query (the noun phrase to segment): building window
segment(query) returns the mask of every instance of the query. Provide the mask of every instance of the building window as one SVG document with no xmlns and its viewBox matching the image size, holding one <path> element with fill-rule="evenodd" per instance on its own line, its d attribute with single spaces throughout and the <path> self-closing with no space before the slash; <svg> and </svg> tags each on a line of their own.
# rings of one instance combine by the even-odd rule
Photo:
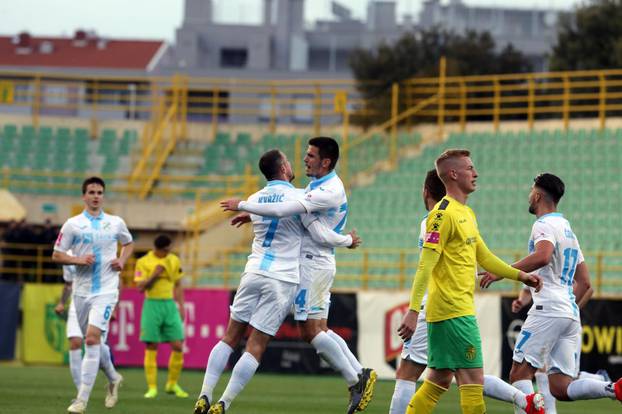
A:
<svg viewBox="0 0 622 414">
<path fill-rule="evenodd" d="M 221 67 L 226 68 L 241 68 L 246 67 L 248 56 L 248 51 L 245 49 L 236 49 L 226 48 L 221 50 L 220 57 Z"/>
</svg>

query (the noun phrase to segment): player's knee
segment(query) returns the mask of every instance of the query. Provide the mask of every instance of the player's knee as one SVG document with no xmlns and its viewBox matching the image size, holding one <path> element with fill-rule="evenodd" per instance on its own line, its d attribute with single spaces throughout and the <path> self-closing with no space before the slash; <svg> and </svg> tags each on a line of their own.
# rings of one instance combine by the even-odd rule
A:
<svg viewBox="0 0 622 414">
<path fill-rule="evenodd" d="M 96 345 L 100 344 L 101 340 L 101 339 L 100 335 L 94 334 L 87 334 L 87 335 L 85 339 L 85 344 L 88 346 Z"/>
<path fill-rule="evenodd" d="M 570 399 L 568 396 L 567 391 L 568 387 L 573 380 L 569 377 L 559 374 L 555 375 L 556 374 L 549 376 L 549 388 L 551 393 L 557 400 L 564 401 L 569 401 Z"/>
<path fill-rule="evenodd" d="M 70 338 L 69 339 L 69 346 L 70 350 L 76 350 L 81 348 L 82 346 L 82 338 L 78 337 L 72 337 Z"/>
<path fill-rule="evenodd" d="M 174 341 L 172 342 L 171 343 L 171 347 L 173 351 L 178 352 L 182 352 L 183 350 L 183 345 L 181 341 Z"/>
<path fill-rule="evenodd" d="M 320 326 L 312 321 L 309 321 L 301 325 L 301 336 L 304 341 L 310 343 L 322 330 Z"/>
</svg>

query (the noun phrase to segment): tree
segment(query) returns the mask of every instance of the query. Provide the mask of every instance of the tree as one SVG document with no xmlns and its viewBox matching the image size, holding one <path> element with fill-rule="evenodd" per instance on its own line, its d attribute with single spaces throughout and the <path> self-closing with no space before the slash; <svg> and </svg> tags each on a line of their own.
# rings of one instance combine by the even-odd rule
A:
<svg viewBox="0 0 622 414">
<path fill-rule="evenodd" d="M 405 34 L 393 44 L 382 43 L 374 50 L 359 49 L 353 52 L 350 59 L 350 66 L 357 83 L 357 89 L 367 104 L 367 113 L 352 117 L 352 121 L 365 127 L 385 121 L 389 118 L 391 107 L 391 85 L 414 77 L 431 76 L 438 76 L 438 68 L 441 57 L 445 56 L 447 60 L 446 75 L 451 76 L 460 76 L 529 71 L 531 66 L 527 58 L 509 44 L 500 53 L 496 52 L 494 40 L 488 32 L 469 31 L 462 35 L 437 28 L 421 30 Z M 406 103 L 402 101 L 400 111 L 404 110 Z"/>
<path fill-rule="evenodd" d="M 588 3 L 577 8 L 574 13 L 563 16 L 560 22 L 557 43 L 554 47 L 550 62 L 551 70 L 584 70 L 618 68 L 622 67 L 622 8 L 622 0 L 593 0 Z"/>
</svg>

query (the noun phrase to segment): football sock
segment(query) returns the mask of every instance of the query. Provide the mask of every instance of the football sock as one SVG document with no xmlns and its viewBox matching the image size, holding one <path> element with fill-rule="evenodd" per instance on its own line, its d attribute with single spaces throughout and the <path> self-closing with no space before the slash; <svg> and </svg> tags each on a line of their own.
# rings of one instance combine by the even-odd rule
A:
<svg viewBox="0 0 622 414">
<path fill-rule="evenodd" d="M 358 374 L 356 372 L 352 367 L 337 342 L 334 341 L 329 335 L 322 331 L 315 336 L 311 342 L 311 345 L 315 348 L 317 352 L 332 368 L 343 376 L 349 386 L 355 385 L 359 380 Z"/>
<path fill-rule="evenodd" d="M 604 398 L 610 398 L 615 399 L 615 394 L 611 385 L 611 383 L 589 379 L 579 379 L 570 383 L 567 389 L 567 395 L 572 400 L 582 400 Z"/>
<path fill-rule="evenodd" d="M 391 402 L 389 414 L 405 414 L 406 410 L 411 399 L 416 391 L 416 382 L 401 379 L 397 379 L 395 385 L 394 391 Z"/>
<path fill-rule="evenodd" d="M 118 379 L 120 375 L 119 375 L 114 366 L 111 359 L 110 349 L 108 345 L 102 342 L 100 350 L 101 351 L 100 358 L 100 366 L 104 372 L 109 382 L 113 382 Z"/>
<path fill-rule="evenodd" d="M 240 358 L 232 370 L 232 374 L 228 384 L 220 400 L 225 403 L 225 409 L 228 409 L 234 398 L 239 394 L 255 373 L 259 364 L 252 354 L 245 352 Z"/>
<path fill-rule="evenodd" d="M 483 393 L 485 396 L 515 404 L 524 410 L 527 405 L 526 395 L 521 391 L 497 377 L 490 375 L 484 375 L 484 384 Z"/>
<path fill-rule="evenodd" d="M 598 374 L 589 373 L 584 371 L 581 371 L 578 378 L 581 379 L 592 379 L 602 381 L 607 381 L 604 379 L 602 375 Z"/>
<path fill-rule="evenodd" d="M 486 407 L 483 395 L 483 390 L 484 386 L 479 384 L 467 384 L 459 386 L 461 410 L 463 414 L 486 414 Z"/>
<path fill-rule="evenodd" d="M 363 367 L 351 351 L 348 346 L 345 340 L 340 336 L 332 330 L 328 330 L 327 333 L 340 347 L 342 351 L 347 358 L 349 362 L 352 367 L 358 374 L 362 374 Z"/>
<path fill-rule="evenodd" d="M 178 352 L 172 351 L 169 359 L 168 370 L 168 374 L 167 385 L 173 385 L 177 383 L 179 379 L 182 370 L 183 364 L 183 352 Z"/>
<path fill-rule="evenodd" d="M 145 349 L 144 362 L 144 368 L 146 381 L 149 389 L 157 388 L 157 375 L 158 371 L 157 362 L 157 350 Z"/>
<path fill-rule="evenodd" d="M 229 358 L 233 351 L 231 347 L 223 341 L 219 341 L 217 345 L 212 350 L 209 356 L 202 387 L 200 394 L 206 396 L 211 403 L 213 391 L 218 381 L 228 362 Z"/>
<path fill-rule="evenodd" d="M 533 384 L 531 380 L 518 380 L 511 384 L 514 387 L 521 391 L 526 395 L 528 395 L 534 393 L 534 391 Z M 525 411 L 520 407 L 514 406 L 514 410 L 515 414 L 525 414 Z"/>
<path fill-rule="evenodd" d="M 556 414 L 556 400 L 550 392 L 548 376 L 546 373 L 540 372 L 535 372 L 535 378 L 539 393 L 544 397 L 545 409 L 546 414 Z"/>
<path fill-rule="evenodd" d="M 418 390 L 413 397 L 407 408 L 406 414 L 427 414 L 432 413 L 442 394 L 447 391 L 447 389 L 431 382 L 427 380 L 425 380 L 422 386 Z"/>
<path fill-rule="evenodd" d="M 97 374 L 99 368 L 101 348 L 99 343 L 94 345 L 86 345 L 85 350 L 85 354 L 82 362 L 81 373 L 81 382 L 78 394 L 78 399 L 88 402 Z"/>
<path fill-rule="evenodd" d="M 80 387 L 81 377 L 82 355 L 82 349 L 76 349 L 74 350 L 69 350 L 69 362 L 72 379 L 78 391 Z"/>
</svg>

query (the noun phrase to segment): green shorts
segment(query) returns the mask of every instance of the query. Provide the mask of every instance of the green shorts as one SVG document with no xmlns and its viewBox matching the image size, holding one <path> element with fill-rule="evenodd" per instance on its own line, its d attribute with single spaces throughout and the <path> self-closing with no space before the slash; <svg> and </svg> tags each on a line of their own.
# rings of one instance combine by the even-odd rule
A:
<svg viewBox="0 0 622 414">
<path fill-rule="evenodd" d="M 170 342 L 184 339 L 183 324 L 176 304 L 173 299 L 153 299 L 145 298 L 143 305 L 141 319 L 141 327 L 140 338 L 141 342 L 154 343 Z"/>
<path fill-rule="evenodd" d="M 479 330 L 475 316 L 464 316 L 441 321 L 428 323 L 428 366 L 435 369 L 449 369 L 454 370 L 458 369 L 479 368 L 483 368 L 483 359 L 481 349 L 481 339 Z"/>
</svg>

